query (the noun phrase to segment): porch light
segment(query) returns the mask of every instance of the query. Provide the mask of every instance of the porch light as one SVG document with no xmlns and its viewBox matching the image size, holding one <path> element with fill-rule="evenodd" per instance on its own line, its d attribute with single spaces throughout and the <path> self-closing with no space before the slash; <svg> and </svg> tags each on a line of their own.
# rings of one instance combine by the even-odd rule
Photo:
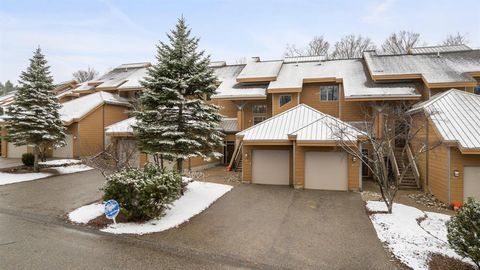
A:
<svg viewBox="0 0 480 270">
<path fill-rule="evenodd" d="M 73 139 L 76 140 L 77 138 L 77 136 L 73 136 Z"/>
<path fill-rule="evenodd" d="M 459 177 L 460 174 L 458 170 L 454 170 L 454 172 L 453 173 L 455 177 Z"/>
<path fill-rule="evenodd" d="M 353 163 L 354 161 L 355 163 L 357 159 L 354 155 L 352 158 Z"/>
</svg>

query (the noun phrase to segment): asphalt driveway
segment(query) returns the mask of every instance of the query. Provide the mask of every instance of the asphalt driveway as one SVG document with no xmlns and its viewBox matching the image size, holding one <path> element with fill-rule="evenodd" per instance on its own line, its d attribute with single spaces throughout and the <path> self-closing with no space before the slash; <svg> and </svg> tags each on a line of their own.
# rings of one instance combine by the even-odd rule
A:
<svg viewBox="0 0 480 270">
<path fill-rule="evenodd" d="M 308 190 L 295 190 L 289 187 L 253 185 L 241 185 L 236 187 L 201 214 L 195 217 L 188 223 L 176 229 L 152 235 L 140 236 L 142 239 L 196 249 L 205 252 L 240 258 L 281 268 L 309 269 L 390 269 L 394 268 L 377 237 L 373 227 L 365 212 L 364 203 L 358 193 Z"/>
</svg>

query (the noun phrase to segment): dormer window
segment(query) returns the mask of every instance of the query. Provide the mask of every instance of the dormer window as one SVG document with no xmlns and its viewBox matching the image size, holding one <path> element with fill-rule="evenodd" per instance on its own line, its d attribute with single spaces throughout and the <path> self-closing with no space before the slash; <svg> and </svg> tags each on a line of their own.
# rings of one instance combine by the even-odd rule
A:
<svg viewBox="0 0 480 270">
<path fill-rule="evenodd" d="M 290 102 L 292 99 L 292 95 L 281 95 L 279 99 L 279 103 L 280 107 L 281 107 L 286 104 Z"/>
<path fill-rule="evenodd" d="M 337 101 L 339 97 L 339 89 L 338 85 L 330 85 L 326 86 L 320 86 L 320 100 L 323 101 Z"/>
</svg>

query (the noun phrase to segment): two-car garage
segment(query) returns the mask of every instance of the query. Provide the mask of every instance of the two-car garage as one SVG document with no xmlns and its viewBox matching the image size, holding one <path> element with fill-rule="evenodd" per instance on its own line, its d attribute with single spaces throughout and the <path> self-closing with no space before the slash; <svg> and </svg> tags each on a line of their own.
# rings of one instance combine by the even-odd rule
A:
<svg viewBox="0 0 480 270">
<path fill-rule="evenodd" d="M 304 189 L 333 190 L 348 190 L 348 169 L 347 154 L 342 151 L 306 151 L 301 155 L 304 155 Z M 288 149 L 283 150 L 261 149 L 252 148 L 252 183 L 258 184 L 281 185 L 289 185 L 293 184 L 293 176 L 292 172 L 293 166 L 293 158 L 292 151 Z"/>
</svg>

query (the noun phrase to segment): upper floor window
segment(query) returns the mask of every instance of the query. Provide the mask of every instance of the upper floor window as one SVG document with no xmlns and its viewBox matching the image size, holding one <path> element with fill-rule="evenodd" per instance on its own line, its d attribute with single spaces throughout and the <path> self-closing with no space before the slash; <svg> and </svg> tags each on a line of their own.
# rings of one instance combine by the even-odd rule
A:
<svg viewBox="0 0 480 270">
<path fill-rule="evenodd" d="M 288 103 L 292 100 L 292 95 L 281 95 L 279 100 L 280 106 L 282 106 Z"/>
<path fill-rule="evenodd" d="M 254 114 L 263 114 L 267 113 L 267 105 L 263 104 L 255 104 L 254 106 L 253 104 L 253 109 L 252 109 Z"/>
<path fill-rule="evenodd" d="M 320 100 L 323 101 L 334 101 L 338 100 L 339 96 L 339 89 L 338 85 L 329 85 L 327 86 L 320 86 Z"/>
<path fill-rule="evenodd" d="M 476 85 L 478 86 L 475 86 L 474 91 L 475 94 L 480 95 L 480 85 Z"/>
</svg>

